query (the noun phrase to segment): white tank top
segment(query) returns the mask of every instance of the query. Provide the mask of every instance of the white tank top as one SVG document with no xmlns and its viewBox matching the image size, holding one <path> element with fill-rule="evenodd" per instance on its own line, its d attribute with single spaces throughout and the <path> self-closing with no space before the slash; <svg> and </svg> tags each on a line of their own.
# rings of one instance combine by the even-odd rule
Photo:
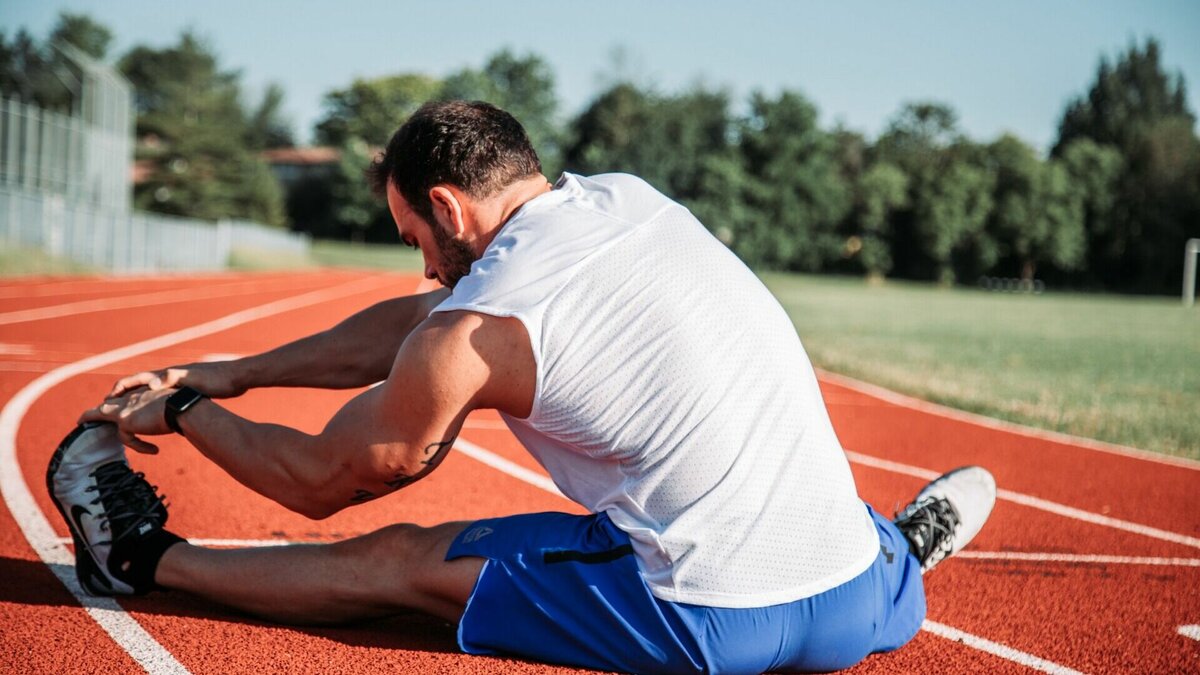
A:
<svg viewBox="0 0 1200 675">
<path fill-rule="evenodd" d="M 527 329 L 537 366 L 535 401 L 527 420 L 504 415 L 505 422 L 568 497 L 594 512 L 607 512 L 613 523 L 629 534 L 644 577 L 654 595 L 664 600 L 719 607 L 759 607 L 810 597 L 854 578 L 871 564 L 880 549 L 877 533 L 856 490 L 848 464 L 831 425 L 809 360 L 787 315 L 758 279 L 686 210 L 634 176 L 615 174 L 586 177 L 564 174 L 555 189 L 528 202 L 513 216 L 438 311 L 464 310 L 519 319 Z"/>
</svg>

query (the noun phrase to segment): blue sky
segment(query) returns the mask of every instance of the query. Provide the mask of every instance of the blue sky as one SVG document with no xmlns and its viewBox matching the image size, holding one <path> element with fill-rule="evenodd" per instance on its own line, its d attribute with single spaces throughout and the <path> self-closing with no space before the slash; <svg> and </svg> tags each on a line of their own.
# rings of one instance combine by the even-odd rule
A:
<svg viewBox="0 0 1200 675">
<path fill-rule="evenodd" d="M 267 82 L 280 82 L 287 92 L 286 111 L 301 140 L 308 139 L 324 93 L 354 79 L 409 71 L 441 76 L 465 66 L 481 66 L 488 55 L 503 47 L 538 53 L 554 66 L 563 116 L 581 110 L 616 69 L 615 51 L 623 51 L 624 73 L 668 93 L 698 82 L 728 88 L 739 100 L 752 90 L 798 89 L 817 104 L 826 127 L 838 122 L 874 138 L 905 101 L 933 99 L 951 104 L 959 114 L 960 126 L 977 140 L 989 140 L 1008 130 L 1043 150 L 1052 144 L 1064 105 L 1089 86 L 1101 55 L 1112 56 L 1151 35 L 1161 40 L 1166 68 L 1184 73 L 1193 112 L 1200 109 L 1200 1 L 1018 0 L 1002 3 L 906 2 L 674 2 L 632 1 L 532 3 L 462 2 L 204 0 L 1 0 L 0 29 L 9 36 L 22 26 L 41 39 L 62 10 L 88 13 L 116 33 L 115 55 L 138 43 L 161 46 L 173 43 L 182 29 L 190 26 L 211 42 L 226 68 L 241 69 L 246 90 L 256 96 Z"/>
</svg>

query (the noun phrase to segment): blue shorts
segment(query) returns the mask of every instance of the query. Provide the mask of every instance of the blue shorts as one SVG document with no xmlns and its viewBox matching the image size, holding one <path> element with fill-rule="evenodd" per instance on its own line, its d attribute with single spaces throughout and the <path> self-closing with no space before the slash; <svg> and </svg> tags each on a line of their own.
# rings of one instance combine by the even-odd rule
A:
<svg viewBox="0 0 1200 675">
<path fill-rule="evenodd" d="M 762 672 L 772 670 L 828 671 L 849 667 L 871 653 L 894 650 L 909 641 L 919 629 L 927 608 L 918 564 L 896 526 L 867 507 L 881 538 L 881 552 L 870 568 L 852 580 L 821 594 L 785 604 L 749 609 L 716 608 L 669 602 L 654 597 L 642 578 L 628 536 L 603 514 L 581 516 L 558 513 L 540 513 L 477 521 L 463 531 L 450 546 L 446 560 L 472 555 L 487 559 L 458 627 L 458 644 L 466 653 L 516 655 L 544 662 L 631 672 Z"/>
</svg>

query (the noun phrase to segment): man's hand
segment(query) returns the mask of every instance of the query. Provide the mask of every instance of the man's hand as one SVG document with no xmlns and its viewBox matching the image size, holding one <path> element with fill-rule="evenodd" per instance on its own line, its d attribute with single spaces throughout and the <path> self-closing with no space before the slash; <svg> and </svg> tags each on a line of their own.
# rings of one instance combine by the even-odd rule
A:
<svg viewBox="0 0 1200 675">
<path fill-rule="evenodd" d="M 235 397 L 245 393 L 246 388 L 237 383 L 231 361 L 219 361 L 217 362 L 203 362 L 174 366 L 160 370 L 141 372 L 119 379 L 105 398 L 112 399 L 121 397 L 142 387 L 146 387 L 153 392 L 189 386 L 199 391 L 209 398 L 226 398 Z"/>
<path fill-rule="evenodd" d="M 164 420 L 165 401 L 176 389 L 152 389 L 141 387 L 119 397 L 107 399 L 97 407 L 84 411 L 77 422 L 104 421 L 116 423 L 120 440 L 127 446 L 136 451 L 147 454 L 157 454 L 158 446 L 139 439 L 137 435 L 159 435 L 173 433 Z"/>
</svg>

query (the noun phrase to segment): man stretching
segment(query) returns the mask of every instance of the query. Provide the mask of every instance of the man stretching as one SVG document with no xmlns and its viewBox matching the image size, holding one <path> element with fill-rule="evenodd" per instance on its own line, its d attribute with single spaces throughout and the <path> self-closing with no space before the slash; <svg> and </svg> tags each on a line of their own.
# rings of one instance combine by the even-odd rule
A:
<svg viewBox="0 0 1200 675">
<path fill-rule="evenodd" d="M 484 103 L 446 102 L 425 105 L 398 130 L 370 172 L 406 244 L 422 249 L 426 274 L 450 289 L 382 302 L 328 330 L 266 353 L 226 363 L 192 364 L 126 376 L 60 445 L 49 469 L 49 488 L 73 534 L 80 582 L 93 594 L 116 594 L 178 588 L 283 623 L 341 622 L 415 609 L 458 623 L 458 641 L 467 653 L 512 654 L 556 663 L 635 672 L 832 670 L 907 643 L 926 613 L 920 573 L 964 546 L 980 530 L 994 503 L 995 482 L 981 467 L 959 469 L 930 484 L 893 524 L 862 502 L 825 408 L 810 363 L 787 315 L 757 278 L 686 210 L 632 175 L 564 176 L 551 186 L 519 122 Z M 452 448 L 468 412 L 494 408 L 567 497 L 588 508 L 590 516 L 544 513 L 422 527 L 400 524 L 331 545 L 215 550 L 191 545 L 164 528 L 168 513 L 151 487 L 125 463 L 123 445 L 144 453 L 156 449 L 140 436 L 177 432 L 242 484 L 316 520 L 405 487 L 436 469 Z M 346 404 L 317 435 L 238 417 L 213 400 L 268 386 L 358 387 L 380 382 Z"/>
</svg>

